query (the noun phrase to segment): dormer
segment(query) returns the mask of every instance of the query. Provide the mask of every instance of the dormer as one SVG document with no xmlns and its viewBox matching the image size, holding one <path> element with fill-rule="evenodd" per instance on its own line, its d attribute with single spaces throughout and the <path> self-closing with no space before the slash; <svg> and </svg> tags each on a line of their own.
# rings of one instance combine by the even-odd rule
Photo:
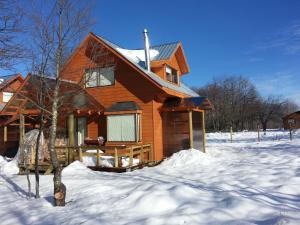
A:
<svg viewBox="0 0 300 225">
<path fill-rule="evenodd" d="M 186 74 L 189 73 L 189 67 L 186 60 L 182 46 L 183 45 L 179 42 L 173 42 L 175 43 L 171 43 L 154 46 L 151 47 L 151 50 L 159 52 L 158 53 L 151 61 L 151 71 L 155 73 L 162 78 L 167 81 L 180 86 L 180 80 L 181 76 Z"/>
</svg>

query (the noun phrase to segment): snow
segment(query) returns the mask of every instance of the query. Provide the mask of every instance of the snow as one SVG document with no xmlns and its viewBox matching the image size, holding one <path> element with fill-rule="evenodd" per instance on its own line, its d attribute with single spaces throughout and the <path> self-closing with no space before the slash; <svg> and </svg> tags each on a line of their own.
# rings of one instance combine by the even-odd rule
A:
<svg viewBox="0 0 300 225">
<path fill-rule="evenodd" d="M 100 156 L 99 161 L 99 166 L 102 167 L 113 167 L 115 163 L 114 157 L 110 156 Z M 83 164 L 86 166 L 96 166 L 96 162 L 97 160 L 96 156 L 83 156 L 82 159 Z M 121 161 L 122 165 L 120 166 L 125 167 L 129 166 L 129 157 L 122 157 Z M 133 165 L 138 165 L 139 163 L 139 159 L 133 158 Z"/>
<path fill-rule="evenodd" d="M 41 176 L 41 199 L 26 199 L 27 184 L 25 176 L 11 175 L 2 171 L 2 167 L 8 163 L 6 159 L 0 157 L 0 209 L 1 225 L 12 224 L 82 224 L 86 225 L 99 224 L 192 224 L 263 225 L 300 224 L 300 132 L 295 132 L 293 141 L 290 141 L 288 132 L 274 130 L 261 135 L 262 142 L 257 142 L 257 132 L 246 132 L 234 133 L 232 144 L 229 133 L 211 133 L 207 135 L 207 154 L 203 153 L 194 149 L 180 151 L 157 166 L 120 174 L 116 173 L 98 172 L 89 170 L 83 163 L 76 161 L 63 170 L 63 181 L 67 187 L 67 205 L 61 208 L 53 207 L 51 200 L 53 192 L 52 185 L 52 176 Z M 34 175 L 30 178 L 34 181 Z"/>
<path fill-rule="evenodd" d="M 0 175 L 3 174 L 9 175 L 18 174 L 19 172 L 18 164 L 17 159 L 8 159 L 1 156 L 0 157 Z"/>
<path fill-rule="evenodd" d="M 117 48 L 117 49 L 120 53 L 124 55 L 131 60 L 136 63 L 139 63 L 141 61 L 145 62 L 145 51 L 143 49 L 139 50 L 130 50 L 121 48 Z M 150 49 L 150 60 L 153 60 L 159 53 L 158 51 L 154 49 Z"/>
</svg>

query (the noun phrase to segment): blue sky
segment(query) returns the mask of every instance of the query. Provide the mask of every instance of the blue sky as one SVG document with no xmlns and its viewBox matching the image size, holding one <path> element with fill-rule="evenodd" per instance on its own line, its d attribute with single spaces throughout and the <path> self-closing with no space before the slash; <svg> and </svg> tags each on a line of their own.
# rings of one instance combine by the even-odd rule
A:
<svg viewBox="0 0 300 225">
<path fill-rule="evenodd" d="M 182 41 L 191 72 L 183 78 L 184 82 L 191 86 L 202 86 L 211 81 L 213 77 L 221 77 L 225 75 L 243 75 L 251 79 L 263 95 L 280 95 L 295 100 L 300 106 L 300 1 L 296 0 L 209 0 L 205 1 L 197 0 L 148 1 L 136 0 L 96 0 L 93 14 L 97 22 L 92 31 L 125 48 L 136 48 L 143 47 L 143 41 L 142 30 L 147 27 L 152 45 L 168 42 Z"/>
<path fill-rule="evenodd" d="M 190 86 L 202 86 L 211 81 L 213 77 L 218 77 L 226 75 L 243 75 L 253 81 L 262 94 L 266 95 L 273 94 L 288 97 L 300 104 L 300 1 L 283 0 L 279 1 L 273 0 L 242 0 L 194 1 L 190 0 L 182 1 L 178 0 L 168 1 L 133 1 L 109 0 L 111 1 L 97 1 L 94 14 L 98 21 L 93 31 L 126 48 L 135 48 L 143 46 L 142 29 L 147 28 L 149 32 L 150 40 L 153 45 L 166 42 L 182 41 L 191 71 L 183 80 Z"/>
</svg>

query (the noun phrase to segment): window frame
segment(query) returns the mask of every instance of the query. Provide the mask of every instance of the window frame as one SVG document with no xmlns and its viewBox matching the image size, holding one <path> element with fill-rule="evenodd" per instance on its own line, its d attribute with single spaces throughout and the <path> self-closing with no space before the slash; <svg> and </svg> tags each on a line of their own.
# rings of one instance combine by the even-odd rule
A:
<svg viewBox="0 0 300 225">
<path fill-rule="evenodd" d="M 107 143 L 137 143 L 142 142 L 142 113 L 139 111 L 135 111 L 133 112 L 128 112 L 124 113 L 120 112 L 117 112 L 106 114 L 106 118 L 107 134 Z M 134 117 L 134 128 L 135 132 L 134 137 L 135 135 L 135 140 L 131 141 L 125 140 L 109 140 L 109 130 L 108 117 L 111 116 L 122 116 L 125 115 L 133 115 Z"/>
<path fill-rule="evenodd" d="M 166 64 L 165 67 L 166 81 L 171 82 L 169 83 L 175 84 L 179 86 L 180 84 L 178 71 L 172 67 Z M 167 71 L 170 70 L 170 72 Z M 171 80 L 169 79 L 170 77 L 171 79 Z"/>
<path fill-rule="evenodd" d="M 110 87 L 115 85 L 116 69 L 114 65 L 113 66 L 101 67 L 96 67 L 88 68 L 84 70 L 84 87 L 87 88 L 107 87 Z M 113 79 L 111 83 L 112 84 L 105 85 L 101 85 L 101 70 L 105 70 L 108 69 L 111 68 L 113 72 Z M 87 82 L 87 75 L 90 74 L 96 71 L 96 85 L 94 86 L 86 86 L 88 85 L 86 84 L 90 82 L 89 81 Z"/>
<path fill-rule="evenodd" d="M 15 94 L 12 92 L 4 92 L 6 91 L 2 92 L 2 102 L 4 103 L 8 103 L 13 96 Z M 4 100 L 5 97 L 9 99 Z"/>
</svg>

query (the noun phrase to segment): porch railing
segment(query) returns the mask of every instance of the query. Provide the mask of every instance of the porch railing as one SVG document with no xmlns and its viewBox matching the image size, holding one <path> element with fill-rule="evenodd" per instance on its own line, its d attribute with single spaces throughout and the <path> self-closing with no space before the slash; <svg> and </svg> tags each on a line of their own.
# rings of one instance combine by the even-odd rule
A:
<svg viewBox="0 0 300 225">
<path fill-rule="evenodd" d="M 76 160 L 83 161 L 83 157 L 87 156 L 88 157 L 92 157 L 96 158 L 95 166 L 100 168 L 101 164 L 101 157 L 105 156 L 109 156 L 113 159 L 114 163 L 113 167 L 123 167 L 122 163 L 122 159 L 128 159 L 128 166 L 130 167 L 134 165 L 134 160 L 135 158 L 139 159 L 138 164 L 146 163 L 153 160 L 153 149 L 151 144 L 140 144 L 142 145 L 124 146 L 65 146 L 55 146 L 57 153 L 60 162 L 65 162 L 65 164 L 69 164 Z"/>
</svg>

